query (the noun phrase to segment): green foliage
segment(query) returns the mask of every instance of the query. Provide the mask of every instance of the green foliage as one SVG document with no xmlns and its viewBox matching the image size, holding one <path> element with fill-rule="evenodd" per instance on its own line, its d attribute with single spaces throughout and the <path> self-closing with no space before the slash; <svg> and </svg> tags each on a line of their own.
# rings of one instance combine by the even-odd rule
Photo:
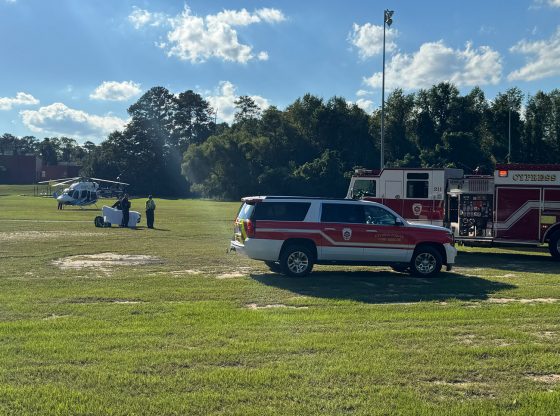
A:
<svg viewBox="0 0 560 416">
<path fill-rule="evenodd" d="M 235 102 L 236 110 L 233 125 L 216 123 L 216 112 L 200 95 L 190 90 L 175 95 L 162 87 L 153 87 L 128 109 L 132 119 L 122 132 L 114 132 L 98 146 L 89 141 L 80 146 L 72 138 L 46 138 L 40 142 L 33 137 L 18 138 L 7 133 L 0 137 L 0 154 L 20 154 L 31 152 L 41 155 L 46 163 L 55 164 L 59 161 L 83 161 L 83 174 L 110 179 L 119 179 L 132 184 L 131 192 L 175 196 L 189 193 L 214 198 L 235 199 L 248 194 L 292 194 L 338 196 L 345 194 L 348 174 L 355 167 L 379 168 L 381 111 L 377 110 L 368 115 L 362 109 L 340 97 L 325 99 L 307 93 L 282 110 L 273 106 L 262 110 L 250 96 L 239 96 Z M 526 99 L 518 88 L 511 88 L 488 101 L 480 88 L 476 87 L 463 96 L 452 83 L 444 82 L 408 95 L 398 88 L 388 95 L 385 108 L 385 162 L 387 167 L 459 167 L 469 173 L 477 167 L 489 172 L 495 163 L 557 163 L 560 158 L 560 89 L 546 93 L 541 91 Z"/>
</svg>

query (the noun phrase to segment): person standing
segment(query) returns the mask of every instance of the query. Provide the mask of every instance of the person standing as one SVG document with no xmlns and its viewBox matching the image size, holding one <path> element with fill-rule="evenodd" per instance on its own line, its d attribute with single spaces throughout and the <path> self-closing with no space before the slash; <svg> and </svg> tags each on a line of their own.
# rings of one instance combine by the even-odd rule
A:
<svg viewBox="0 0 560 416">
<path fill-rule="evenodd" d="M 131 204 L 128 199 L 128 195 L 126 193 L 121 201 L 122 219 L 121 227 L 128 227 L 129 219 L 129 213 L 131 205 Z"/>
<path fill-rule="evenodd" d="M 154 228 L 154 215 L 156 207 L 156 205 L 153 199 L 152 200 L 152 195 L 149 195 L 148 199 L 146 202 L 146 214 L 147 224 L 148 228 Z"/>
<path fill-rule="evenodd" d="M 122 210 L 121 205 L 121 198 L 119 197 L 116 202 L 112 205 L 112 208 L 114 208 L 118 210 Z"/>
</svg>

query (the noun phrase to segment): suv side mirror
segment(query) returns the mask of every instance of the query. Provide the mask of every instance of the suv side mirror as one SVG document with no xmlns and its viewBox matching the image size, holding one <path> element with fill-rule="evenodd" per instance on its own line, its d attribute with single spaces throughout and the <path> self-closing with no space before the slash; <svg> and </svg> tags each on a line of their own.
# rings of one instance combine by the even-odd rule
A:
<svg viewBox="0 0 560 416">
<path fill-rule="evenodd" d="M 398 226 L 404 226 L 404 222 L 399 218 L 396 218 L 395 221 L 395 225 Z"/>
</svg>

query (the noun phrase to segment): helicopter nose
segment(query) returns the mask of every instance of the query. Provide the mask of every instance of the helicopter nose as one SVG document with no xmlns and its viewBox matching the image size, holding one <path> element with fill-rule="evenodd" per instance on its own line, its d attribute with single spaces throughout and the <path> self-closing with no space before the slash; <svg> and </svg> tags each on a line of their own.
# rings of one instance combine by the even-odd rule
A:
<svg viewBox="0 0 560 416">
<path fill-rule="evenodd" d="M 69 202 L 70 200 L 69 196 L 64 194 L 62 195 L 61 195 L 56 198 L 58 200 L 56 201 L 63 202 Z"/>
</svg>

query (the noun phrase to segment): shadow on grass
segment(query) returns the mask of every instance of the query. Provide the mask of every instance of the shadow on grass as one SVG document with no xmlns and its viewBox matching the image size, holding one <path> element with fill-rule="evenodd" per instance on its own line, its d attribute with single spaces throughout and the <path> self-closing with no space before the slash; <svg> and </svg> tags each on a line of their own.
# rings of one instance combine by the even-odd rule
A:
<svg viewBox="0 0 560 416">
<path fill-rule="evenodd" d="M 468 267 L 479 268 L 481 267 L 506 271 L 511 272 L 528 272 L 535 273 L 556 274 L 560 274 L 560 262 L 556 261 L 549 255 L 538 255 L 539 252 L 517 253 L 467 252 L 460 252 L 456 259 L 456 267 Z"/>
<path fill-rule="evenodd" d="M 251 274 L 253 279 L 263 284 L 307 296 L 320 298 L 352 300 L 367 303 L 395 303 L 429 301 L 466 300 L 485 300 L 494 292 L 515 288 L 516 286 L 505 283 L 492 281 L 476 277 L 469 277 L 455 273 L 441 273 L 436 277 L 427 279 L 413 277 L 395 272 L 374 270 L 370 271 L 315 271 L 310 275 L 304 278 L 288 278 L 279 274 L 268 273 L 264 274 Z"/>
</svg>

